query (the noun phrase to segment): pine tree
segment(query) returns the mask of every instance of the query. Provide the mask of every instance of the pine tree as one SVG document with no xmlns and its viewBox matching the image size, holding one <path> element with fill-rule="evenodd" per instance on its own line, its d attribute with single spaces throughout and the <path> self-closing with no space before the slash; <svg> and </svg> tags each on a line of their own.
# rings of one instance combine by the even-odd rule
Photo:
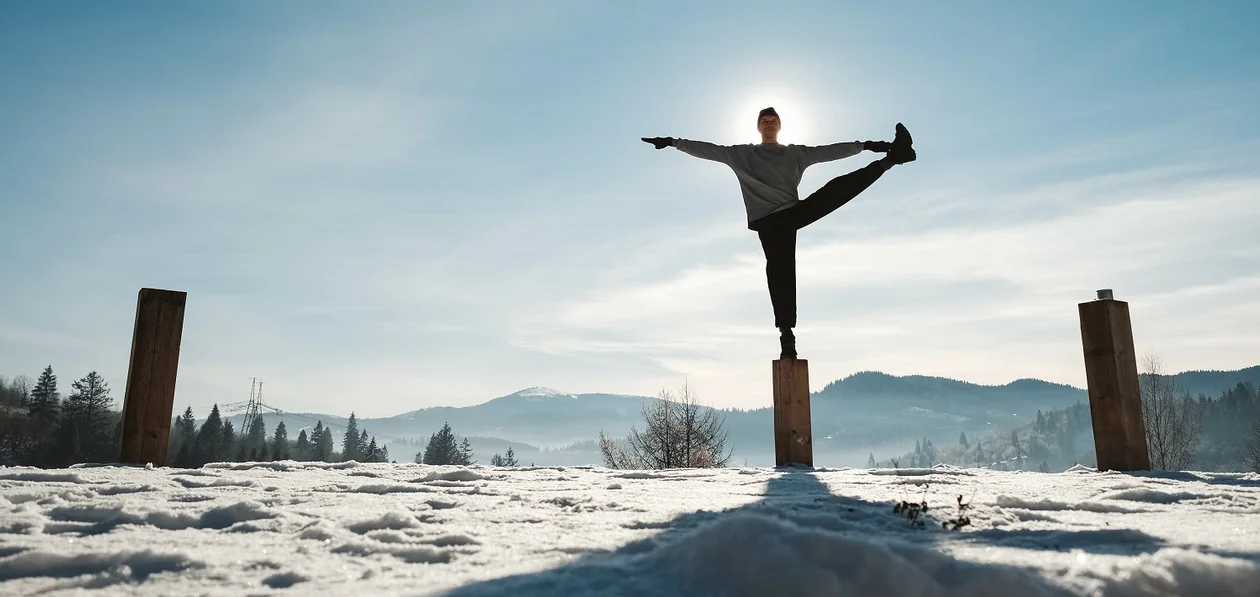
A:
<svg viewBox="0 0 1260 597">
<path fill-rule="evenodd" d="M 364 449 L 366 462 L 388 462 L 388 451 L 383 442 L 378 444 L 376 439 L 373 435 L 368 441 Z"/>
<path fill-rule="evenodd" d="M 425 450 L 421 453 L 417 453 L 415 460 L 419 463 L 434 465 L 443 465 L 460 464 L 460 452 L 451 429 L 449 423 L 444 423 L 443 427 L 429 438 Z"/>
<path fill-rule="evenodd" d="M 212 407 L 210 413 L 202 424 L 197 434 L 195 457 L 193 461 L 193 466 L 199 466 L 208 462 L 220 461 L 223 457 L 224 437 L 224 424 L 216 402 Z"/>
<path fill-rule="evenodd" d="M 36 383 L 35 387 L 31 392 L 31 396 L 28 406 L 28 415 L 37 426 L 46 427 L 58 418 L 60 407 L 60 396 L 57 389 L 57 379 L 50 364 L 41 374 Z"/>
<path fill-rule="evenodd" d="M 365 429 L 360 432 L 359 444 L 359 448 L 366 459 L 370 454 L 367 447 L 370 441 L 369 436 Z"/>
<path fill-rule="evenodd" d="M 307 461 L 311 459 L 312 450 L 310 441 L 306 432 L 303 428 L 299 434 L 294 447 L 294 452 L 293 456 L 295 460 L 302 461 Z"/>
<path fill-rule="evenodd" d="M 316 446 L 317 460 L 325 462 L 331 462 L 333 457 L 334 442 L 331 430 L 325 426 L 319 435 L 319 440 Z"/>
<path fill-rule="evenodd" d="M 195 419 L 191 407 L 186 407 L 184 413 L 176 419 L 172 436 L 172 451 L 175 455 L 173 465 L 179 467 L 191 467 L 193 462 L 196 437 L 196 428 Z"/>
<path fill-rule="evenodd" d="M 363 459 L 362 449 L 356 416 L 353 411 L 348 419 L 342 443 L 342 459 L 347 461 Z"/>
<path fill-rule="evenodd" d="M 223 423 L 223 433 L 221 449 L 221 457 L 223 461 L 227 461 L 231 460 L 242 461 L 245 455 L 239 450 L 243 445 L 238 446 L 238 439 L 236 435 L 233 423 L 229 419 Z"/>
<path fill-rule="evenodd" d="M 310 437 L 311 451 L 310 459 L 314 461 L 324 461 L 324 456 L 321 452 L 321 448 L 323 437 L 326 433 L 326 430 L 322 423 L 321 419 L 313 429 Z"/>
<path fill-rule="evenodd" d="M 279 421 L 275 429 L 272 441 L 271 459 L 274 461 L 286 460 L 290 459 L 290 454 L 287 435 L 287 430 L 284 421 Z"/>
<path fill-rule="evenodd" d="M 867 468 L 877 468 L 877 463 L 874 457 L 872 452 L 868 458 Z"/>
<path fill-rule="evenodd" d="M 61 421 L 62 436 L 67 441 L 62 447 L 67 450 L 64 460 L 67 464 L 88 461 L 101 462 L 114 459 L 113 432 L 109 415 L 112 402 L 107 384 L 97 372 L 93 371 L 73 384 L 74 392 L 65 400 Z"/>
<path fill-rule="evenodd" d="M 459 449 L 456 464 L 467 466 L 471 465 L 476 463 L 472 458 L 473 452 L 470 442 L 466 436 L 462 442 Z"/>
<path fill-rule="evenodd" d="M 969 443 L 967 437 L 964 432 L 960 432 L 959 445 L 965 448 L 969 447 Z"/>
<path fill-rule="evenodd" d="M 245 436 L 242 440 L 242 446 L 248 448 L 249 455 L 249 459 L 253 461 L 264 460 L 266 459 L 265 445 L 267 436 L 265 426 L 265 422 L 261 416 L 257 416 L 252 419 L 250 423 L 249 429 L 245 430 Z"/>
<path fill-rule="evenodd" d="M 515 467 L 519 466 L 519 462 L 515 457 L 513 449 L 510 446 L 504 455 L 497 454 L 497 453 L 492 456 L 490 463 L 492 466 L 503 467 Z"/>
</svg>

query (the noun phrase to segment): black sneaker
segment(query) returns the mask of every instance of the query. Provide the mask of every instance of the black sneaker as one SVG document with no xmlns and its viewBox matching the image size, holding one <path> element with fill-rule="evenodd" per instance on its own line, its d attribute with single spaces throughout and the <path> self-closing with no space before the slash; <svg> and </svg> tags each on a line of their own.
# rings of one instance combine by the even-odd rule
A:
<svg viewBox="0 0 1260 597">
<path fill-rule="evenodd" d="M 912 139 L 910 134 L 906 128 L 901 122 L 896 125 L 896 133 L 890 149 L 884 159 L 893 165 L 907 163 L 917 159 L 917 155 L 915 151 L 912 147 Z"/>
<path fill-rule="evenodd" d="M 781 328 L 781 352 L 780 359 L 796 359 L 797 355 L 795 347 L 795 338 L 791 328 Z"/>
</svg>

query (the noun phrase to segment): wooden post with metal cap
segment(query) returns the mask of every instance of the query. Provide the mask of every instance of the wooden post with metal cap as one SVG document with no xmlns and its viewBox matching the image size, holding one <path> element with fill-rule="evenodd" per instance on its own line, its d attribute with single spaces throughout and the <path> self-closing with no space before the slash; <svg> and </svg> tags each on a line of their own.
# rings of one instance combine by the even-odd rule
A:
<svg viewBox="0 0 1260 597">
<path fill-rule="evenodd" d="M 1124 471 L 1150 470 L 1137 367 L 1128 303 L 1114 299 L 1111 289 L 1097 290 L 1097 300 L 1078 304 L 1089 398 L 1098 469 Z"/>
</svg>

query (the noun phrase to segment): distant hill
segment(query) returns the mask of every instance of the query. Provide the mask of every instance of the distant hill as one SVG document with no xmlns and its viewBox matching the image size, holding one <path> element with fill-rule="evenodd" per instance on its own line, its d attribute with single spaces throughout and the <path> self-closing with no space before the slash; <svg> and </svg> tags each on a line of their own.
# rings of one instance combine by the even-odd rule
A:
<svg viewBox="0 0 1260 597">
<path fill-rule="evenodd" d="M 511 445 L 519 455 L 537 453 L 545 456 L 538 464 L 576 464 L 596 462 L 598 456 L 582 455 L 582 462 L 571 462 L 561 449 L 597 438 L 601 430 L 615 436 L 623 436 L 640 421 L 643 403 L 655 398 L 608 394 L 570 394 L 544 388 L 528 388 L 478 405 L 465 407 L 431 407 L 388 417 L 359 419 L 359 427 L 389 447 L 391 458 L 400 462 L 409 461 L 422 448 L 428 437 L 445 423 L 449 423 L 457 435 L 470 437 L 479 461 L 488 462 L 491 456 Z M 295 438 L 303 428 L 309 432 L 319 420 L 333 430 L 339 447 L 347 417 L 316 413 L 287 413 L 264 413 L 263 418 L 270 433 L 280 421 L 284 421 L 290 438 Z M 244 415 L 236 413 L 230 418 L 238 430 L 242 427 Z"/>
<path fill-rule="evenodd" d="M 1089 399 L 1084 389 L 1032 379 L 1022 379 L 998 386 L 988 386 L 944 378 L 914 375 L 899 377 L 876 372 L 860 372 L 829 384 L 813 398 L 815 435 L 843 437 L 850 443 L 868 444 L 891 436 L 916 437 L 957 436 L 960 431 L 979 431 L 995 425 L 1006 426 L 1023 424 L 1034 418 L 1037 411 L 1061 408 Z"/>
<path fill-rule="evenodd" d="M 877 372 L 860 372 L 830 383 L 811 395 L 811 414 L 816 462 L 842 466 L 864 465 L 869 452 L 901 451 L 907 442 L 926 437 L 941 441 L 957 437 L 960 432 L 980 433 L 994 428 L 1025 424 L 1035 419 L 1037 411 L 1063 408 L 1088 399 L 1085 391 L 1071 386 L 1023 378 L 1001 386 L 988 386 L 938 377 L 916 375 L 895 376 Z M 748 448 L 759 456 L 773 458 L 773 443 L 771 435 L 772 409 L 766 408 L 755 411 L 727 415 L 732 437 L 740 438 L 738 446 Z"/>
<path fill-rule="evenodd" d="M 1173 376 L 1180 385 L 1194 397 L 1203 394 L 1213 398 L 1241 383 L 1250 383 L 1260 387 L 1260 366 L 1255 366 L 1235 371 L 1199 370 L 1182 372 Z"/>
<path fill-rule="evenodd" d="M 631 426 L 640 420 L 644 402 L 655 398 L 610 394 L 571 394 L 545 388 L 530 388 L 471 407 L 439 407 L 422 409 L 383 419 L 371 419 L 372 426 L 392 435 L 427 436 L 447 421 L 461 434 L 497 437 L 528 443 L 541 447 L 557 447 L 595 438 L 601 429 L 616 435 L 627 434 Z"/>
<path fill-rule="evenodd" d="M 867 370 L 832 382 L 810 396 L 816 463 L 837 466 L 862 466 L 869 453 L 898 453 L 921 437 L 943 444 L 955 441 L 961 431 L 971 435 L 1027 425 L 1035 420 L 1038 411 L 1058 410 L 1089 401 L 1085 389 L 1033 379 L 1019 379 L 1003 385 L 983 385 L 946 378 L 916 375 L 897 376 Z M 510 444 L 521 459 L 539 464 L 597 464 L 600 456 L 592 442 L 601 431 L 620 438 L 641 423 L 642 406 L 652 397 L 612 394 L 572 394 L 536 386 L 469 407 L 431 407 L 389 417 L 360 419 L 359 426 L 388 446 L 393 460 L 409 461 L 433 432 L 448 422 L 459 436 L 469 436 L 479 461 L 486 462 Z M 735 464 L 773 465 L 772 409 L 724 410 Z M 1196 371 L 1177 374 L 1177 379 L 1195 395 L 1201 392 L 1214 397 L 1243 380 L 1260 385 L 1260 366 L 1237 371 Z M 320 420 L 340 438 L 346 421 L 345 417 L 311 413 L 265 414 L 268 431 L 284 419 L 291 439 Z M 242 416 L 233 415 L 234 426 L 241 427 Z"/>
<path fill-rule="evenodd" d="M 1045 411 L 1037 421 L 1028 424 L 995 429 L 983 434 L 969 435 L 969 442 L 942 442 L 924 447 L 917 442 L 907 442 L 898 455 L 885 460 L 882 454 L 876 454 L 877 466 L 892 466 L 893 461 L 912 467 L 943 463 L 965 466 L 981 466 L 1005 470 L 1012 469 L 1062 471 L 1076 464 L 1096 466 L 1096 455 L 1088 402 L 1055 411 Z M 1252 436 L 1252 424 L 1260 415 L 1260 404 L 1256 398 L 1260 385 L 1260 366 L 1236 371 L 1190 371 L 1171 376 L 1194 398 L 1203 424 L 1193 450 L 1192 471 L 1251 471 L 1246 447 Z M 1020 442 L 1017 450 L 1013 440 Z M 1197 400 L 1204 395 L 1208 400 Z"/>
</svg>

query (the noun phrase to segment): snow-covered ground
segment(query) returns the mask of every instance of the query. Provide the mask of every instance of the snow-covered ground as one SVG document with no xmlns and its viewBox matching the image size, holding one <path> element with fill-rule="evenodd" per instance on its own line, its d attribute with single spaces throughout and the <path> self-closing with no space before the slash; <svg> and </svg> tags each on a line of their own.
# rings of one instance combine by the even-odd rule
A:
<svg viewBox="0 0 1260 597">
<path fill-rule="evenodd" d="M 131 595 L 393 594 L 510 595 L 974 595 L 1032 597 L 1046 595 L 1260 595 L 1260 474 L 1119 474 L 1080 470 L 1050 474 L 943 468 L 924 470 L 802 470 L 746 469 L 628 472 L 586 467 L 509 469 L 281 462 L 253 464 L 213 464 L 201 469 L 86 467 L 57 470 L 0 468 L 0 595 L 86 593 Z M 892 511 L 895 501 L 928 502 L 930 523 L 918 529 Z M 956 515 L 958 494 L 971 506 L 971 525 L 955 532 L 938 523 Z"/>
</svg>

